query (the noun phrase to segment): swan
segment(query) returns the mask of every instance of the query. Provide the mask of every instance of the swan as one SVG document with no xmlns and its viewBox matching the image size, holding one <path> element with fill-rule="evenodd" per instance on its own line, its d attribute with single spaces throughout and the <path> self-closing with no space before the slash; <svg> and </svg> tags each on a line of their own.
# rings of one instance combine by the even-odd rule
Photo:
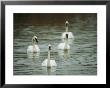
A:
<svg viewBox="0 0 110 88">
<path fill-rule="evenodd" d="M 56 60 L 50 60 L 50 54 L 51 48 L 51 44 L 49 44 L 48 47 L 48 58 L 46 59 L 42 62 L 42 66 L 49 67 L 57 66 L 56 62 L 54 61 Z"/>
<path fill-rule="evenodd" d="M 27 53 L 35 53 L 40 52 L 40 50 L 38 44 L 38 40 L 36 36 L 33 36 L 32 39 L 32 45 L 28 46 L 27 51 Z"/>
<path fill-rule="evenodd" d="M 64 42 L 59 44 L 58 47 L 59 50 L 66 50 L 70 49 L 70 45 L 68 43 L 68 34 L 66 34 L 66 39 L 65 37 Z"/>
<path fill-rule="evenodd" d="M 61 38 L 66 38 L 66 34 L 68 34 L 68 38 L 72 38 L 73 40 L 74 37 L 72 32 L 68 32 L 68 28 L 69 22 L 67 20 L 65 23 L 65 29 L 66 29 L 64 33 L 63 32 Z"/>
</svg>

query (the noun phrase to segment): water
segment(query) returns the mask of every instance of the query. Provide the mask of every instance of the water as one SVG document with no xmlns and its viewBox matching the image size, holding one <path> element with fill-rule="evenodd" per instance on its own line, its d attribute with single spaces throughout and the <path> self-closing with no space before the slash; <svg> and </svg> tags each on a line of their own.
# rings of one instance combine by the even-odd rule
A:
<svg viewBox="0 0 110 88">
<path fill-rule="evenodd" d="M 69 31 L 73 33 L 75 37 L 74 41 L 71 40 L 71 49 L 68 51 L 59 51 L 57 48 L 58 44 L 62 42 L 61 39 L 61 35 L 65 30 L 64 26 L 50 26 L 52 25 L 44 26 L 31 26 L 16 28 L 14 31 L 14 49 L 13 53 L 14 53 L 13 63 L 14 67 L 13 71 L 14 75 L 96 75 L 97 73 L 97 28 L 92 19 L 91 22 L 85 22 L 87 23 L 82 22 L 78 23 L 74 23 L 69 26 Z M 54 68 L 48 69 L 46 68 L 41 66 L 41 63 L 47 58 L 48 54 L 48 44 L 51 43 L 52 47 L 51 55 L 51 59 L 53 59 L 56 61 L 57 65 L 57 67 L 52 67 Z M 32 44 L 31 41 L 31 40 L 34 35 L 37 35 L 39 41 L 40 53 L 35 54 L 28 54 L 27 56 L 27 47 Z"/>
</svg>

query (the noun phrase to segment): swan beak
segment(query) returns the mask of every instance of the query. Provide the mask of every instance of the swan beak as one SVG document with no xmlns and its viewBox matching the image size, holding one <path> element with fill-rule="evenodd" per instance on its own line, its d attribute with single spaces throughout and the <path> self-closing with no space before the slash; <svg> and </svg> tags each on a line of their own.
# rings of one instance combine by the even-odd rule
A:
<svg viewBox="0 0 110 88">
<path fill-rule="evenodd" d="M 38 43 L 38 39 L 36 37 L 35 39 L 36 43 Z"/>
</svg>

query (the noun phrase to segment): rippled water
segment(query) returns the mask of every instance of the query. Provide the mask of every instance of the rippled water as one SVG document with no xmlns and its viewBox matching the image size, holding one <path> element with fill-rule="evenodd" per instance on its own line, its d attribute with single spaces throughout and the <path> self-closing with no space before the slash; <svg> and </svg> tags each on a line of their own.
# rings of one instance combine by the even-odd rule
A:
<svg viewBox="0 0 110 88">
<path fill-rule="evenodd" d="M 14 56 L 13 60 L 14 70 L 14 75 L 96 75 L 97 73 L 97 31 L 96 26 L 95 24 L 87 23 L 84 26 L 84 22 L 82 23 L 75 23 L 70 25 L 69 30 L 69 31 L 73 33 L 75 37 L 74 41 L 71 41 L 71 49 L 68 51 L 58 51 L 57 47 L 60 42 L 61 44 L 61 35 L 65 30 L 64 26 L 29 26 L 21 28 L 18 28 L 14 30 Z M 48 52 L 48 45 L 50 42 L 52 46 L 51 57 L 51 58 L 56 60 L 57 66 L 56 68 L 47 69 L 47 68 L 41 66 L 41 63 L 47 58 Z M 33 35 L 37 35 L 37 36 L 39 40 L 40 53 L 35 54 L 28 54 L 27 56 L 27 47 L 32 44 L 31 41 Z"/>
</svg>

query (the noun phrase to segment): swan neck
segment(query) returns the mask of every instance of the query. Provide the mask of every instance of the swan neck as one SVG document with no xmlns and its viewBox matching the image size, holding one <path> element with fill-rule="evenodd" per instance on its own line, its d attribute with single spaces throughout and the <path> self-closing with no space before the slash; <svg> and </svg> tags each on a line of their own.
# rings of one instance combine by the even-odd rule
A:
<svg viewBox="0 0 110 88">
<path fill-rule="evenodd" d="M 50 64 L 50 50 L 48 50 L 48 58 L 47 65 L 49 68 Z"/>
<path fill-rule="evenodd" d="M 68 32 L 68 26 L 66 26 L 66 32 Z"/>
<path fill-rule="evenodd" d="M 37 45 L 38 43 L 34 41 L 34 38 L 32 38 L 32 45 Z"/>
<path fill-rule="evenodd" d="M 68 45 L 67 39 L 66 37 L 65 42 L 64 50 L 65 49 L 67 49 L 67 43 Z"/>
<path fill-rule="evenodd" d="M 35 49 L 35 44 L 33 43 L 32 42 L 33 48 L 33 53 Z"/>
</svg>

